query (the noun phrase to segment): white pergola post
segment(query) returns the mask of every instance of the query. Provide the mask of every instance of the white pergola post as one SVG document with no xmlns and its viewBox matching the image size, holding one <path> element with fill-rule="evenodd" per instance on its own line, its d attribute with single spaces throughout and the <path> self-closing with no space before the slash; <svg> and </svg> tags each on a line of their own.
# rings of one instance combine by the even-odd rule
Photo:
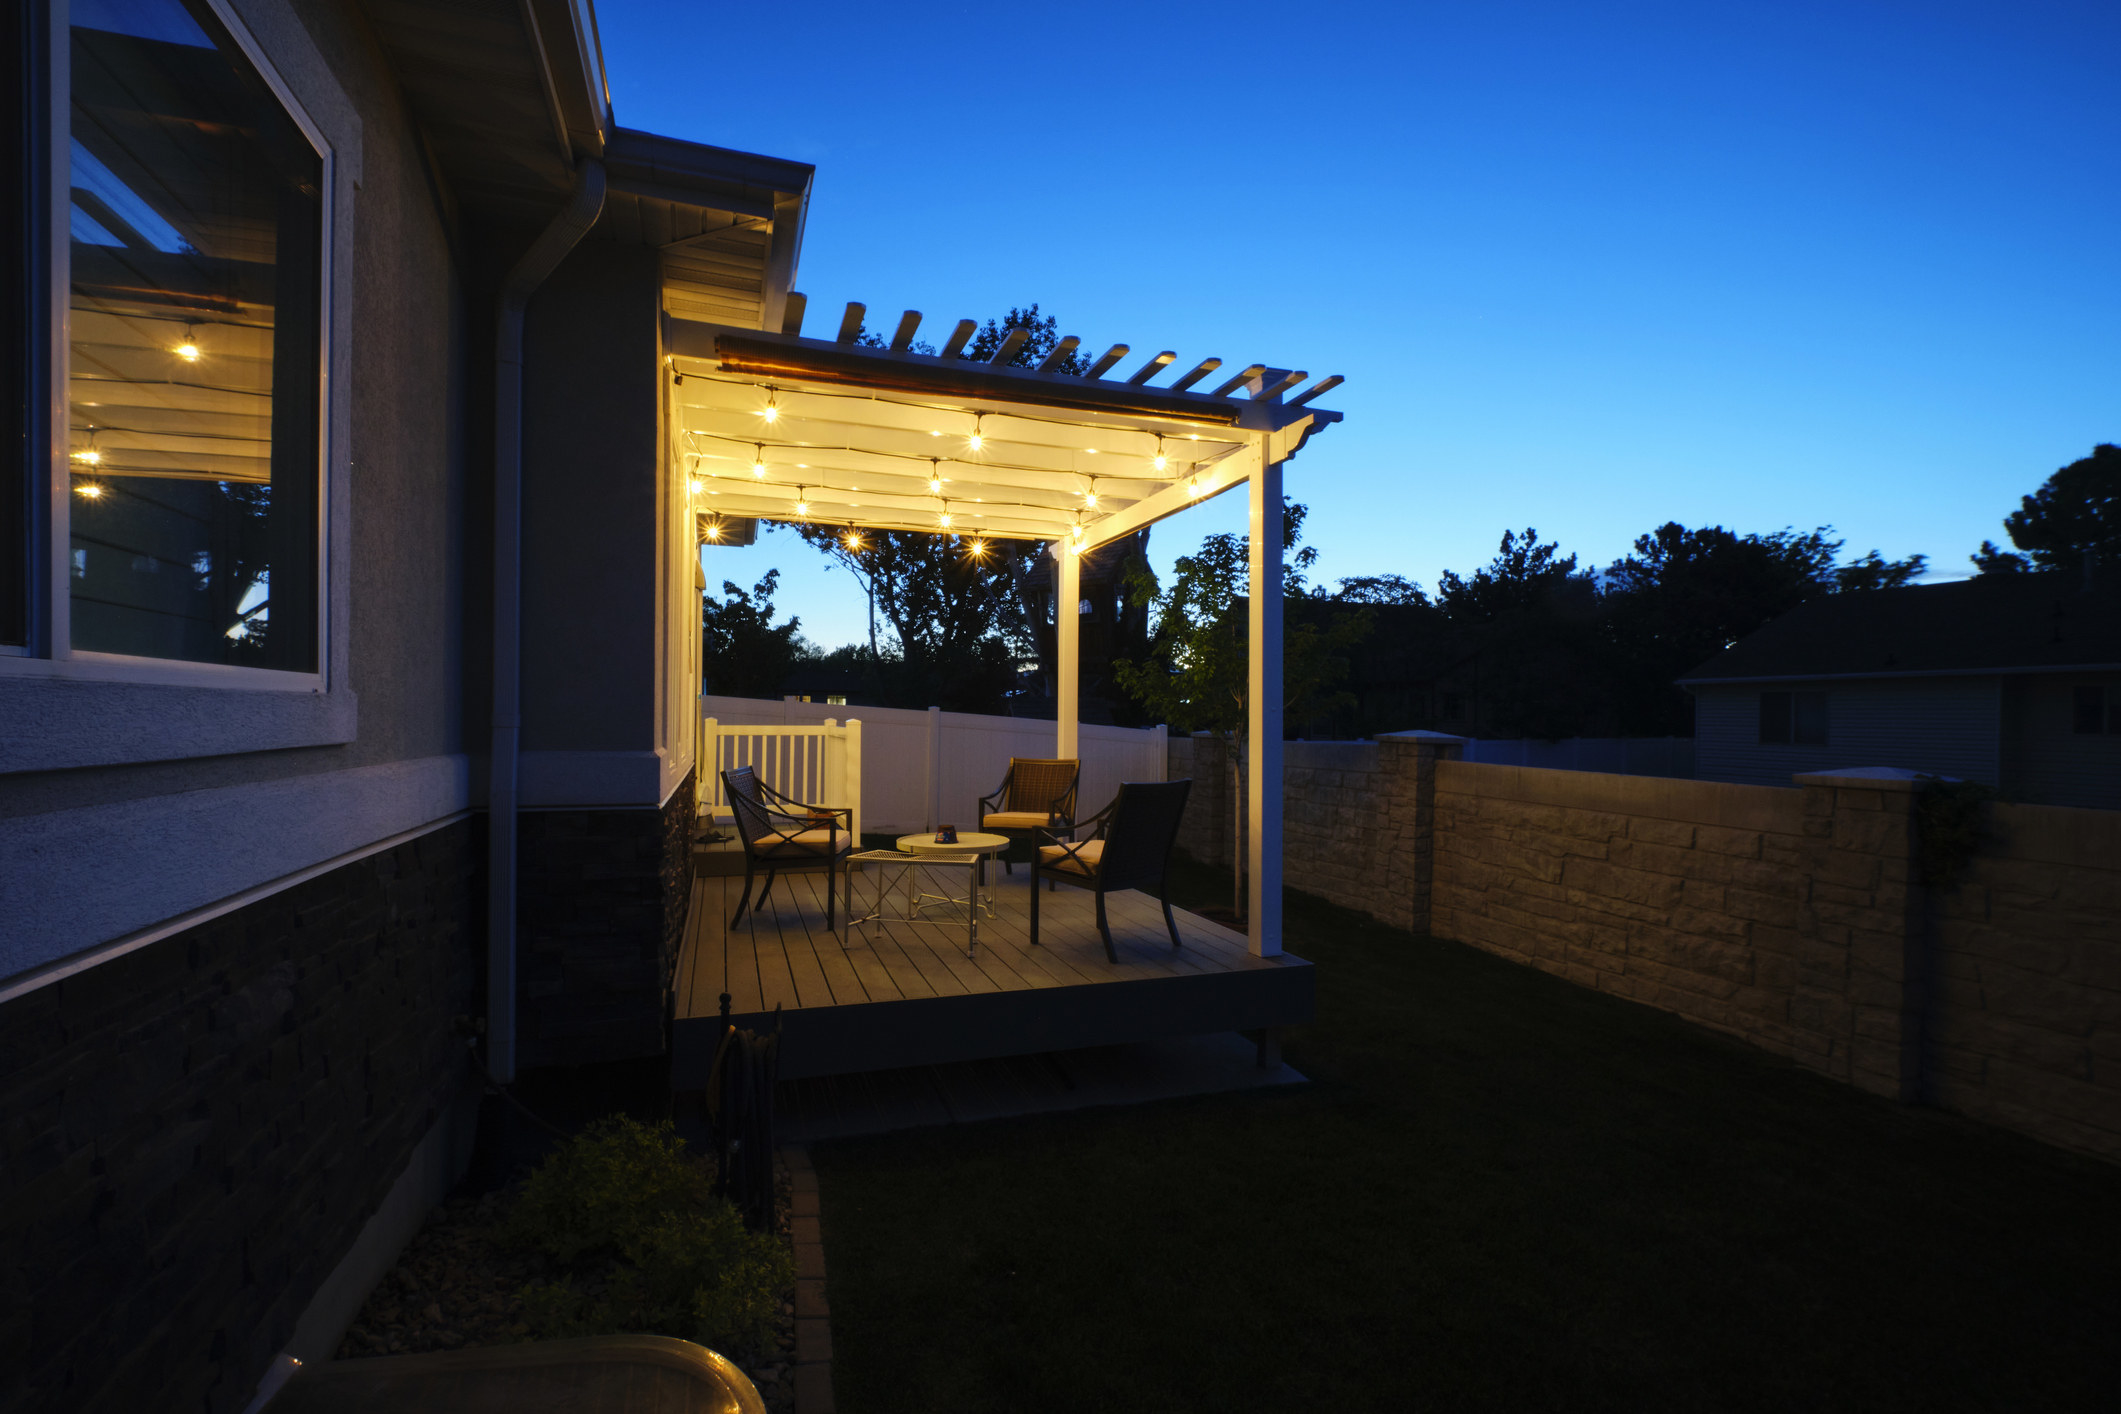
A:
<svg viewBox="0 0 2121 1414">
<path fill-rule="evenodd" d="M 1056 624 L 1056 758 L 1078 759 L 1080 611 L 1080 555 L 1065 542 L 1055 541 L 1052 549 L 1057 561 Z"/>
<path fill-rule="evenodd" d="M 1247 909 L 1251 953 L 1262 958 L 1281 955 L 1281 931 L 1283 787 L 1283 616 L 1282 468 L 1267 437 L 1260 438 L 1258 467 L 1249 482 L 1249 649 L 1247 725 Z"/>
</svg>

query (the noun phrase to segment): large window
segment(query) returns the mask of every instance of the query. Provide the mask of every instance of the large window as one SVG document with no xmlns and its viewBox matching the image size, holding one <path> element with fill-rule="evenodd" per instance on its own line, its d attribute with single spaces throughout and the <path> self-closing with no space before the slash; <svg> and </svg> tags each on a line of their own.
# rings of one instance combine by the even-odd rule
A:
<svg viewBox="0 0 2121 1414">
<path fill-rule="evenodd" d="M 30 508 L 34 330 L 34 229 L 38 206 L 34 186 L 38 168 L 36 142 L 45 89 L 39 81 L 38 6 L 21 4 L 0 21 L 0 82 L 5 84 L 5 124 L 0 129 L 0 255 L 0 646 L 18 649 L 28 642 L 30 573 Z"/>
<path fill-rule="evenodd" d="M 324 226 L 324 160 L 204 0 L 75 0 L 71 6 L 69 463 L 71 642 L 74 650 L 301 671 L 318 665 L 320 506 L 320 347 Z"/>
</svg>

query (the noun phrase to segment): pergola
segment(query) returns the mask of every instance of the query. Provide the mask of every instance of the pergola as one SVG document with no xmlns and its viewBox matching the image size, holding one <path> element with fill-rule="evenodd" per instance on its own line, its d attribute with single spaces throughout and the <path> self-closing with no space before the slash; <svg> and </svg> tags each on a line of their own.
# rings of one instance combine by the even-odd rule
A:
<svg viewBox="0 0 2121 1414">
<path fill-rule="evenodd" d="M 1267 957 L 1281 952 L 1282 574 L 1282 468 L 1314 432 L 1341 417 L 1308 404 L 1343 380 L 1333 376 L 1287 398 L 1308 374 L 1254 364 L 1197 392 L 1222 366 L 1207 358 L 1166 386 L 1151 385 L 1176 359 L 1166 350 L 1119 377 L 1130 349 L 1115 344 L 1080 377 L 1057 370 L 1080 341 L 1066 337 L 1037 369 L 1007 367 L 1029 335 L 1015 330 L 987 362 L 962 356 L 976 322 L 960 320 L 936 355 L 911 350 L 922 316 L 909 310 L 885 348 L 860 344 L 865 307 L 849 304 L 836 339 L 802 338 L 803 297 L 791 294 L 780 334 L 665 316 L 673 460 L 692 480 L 695 509 L 711 542 L 725 521 L 748 518 L 821 524 L 848 530 L 910 530 L 972 538 L 1048 541 L 1058 566 L 1056 756 L 1078 756 L 1079 620 L 1079 555 L 1242 485 L 1249 495 L 1248 900 L 1252 952 Z"/>
</svg>

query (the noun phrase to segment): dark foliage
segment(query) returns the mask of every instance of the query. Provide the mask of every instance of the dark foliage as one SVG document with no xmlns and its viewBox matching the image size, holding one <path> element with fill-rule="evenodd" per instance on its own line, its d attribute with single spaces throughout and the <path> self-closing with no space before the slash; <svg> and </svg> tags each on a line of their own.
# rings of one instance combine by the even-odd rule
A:
<svg viewBox="0 0 2121 1414">
<path fill-rule="evenodd" d="M 2121 446 L 2099 443 L 2091 454 L 2056 471 L 2002 523 L 2018 553 L 2003 551 L 1986 539 L 1972 560 L 1982 573 L 2007 573 L 2028 570 L 2077 570 L 2088 560 L 2109 564 L 2121 562 Z"/>
<path fill-rule="evenodd" d="M 749 593 L 733 582 L 723 581 L 724 599 L 703 599 L 703 673 L 707 691 L 723 696 L 778 697 L 789 670 L 802 652 L 798 634 L 800 620 L 792 617 L 778 626 L 772 622 L 779 570 L 768 570 Z"/>
</svg>

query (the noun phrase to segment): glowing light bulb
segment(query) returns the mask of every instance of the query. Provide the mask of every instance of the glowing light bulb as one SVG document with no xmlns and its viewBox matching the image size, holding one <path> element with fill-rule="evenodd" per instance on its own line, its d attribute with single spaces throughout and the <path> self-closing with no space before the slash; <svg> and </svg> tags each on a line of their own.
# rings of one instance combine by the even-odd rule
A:
<svg viewBox="0 0 2121 1414">
<path fill-rule="evenodd" d="M 1168 463 L 1168 458 L 1160 451 L 1153 459 L 1153 463 L 1154 469 L 1160 472 L 1166 470 Z"/>
<path fill-rule="evenodd" d="M 986 543 L 980 539 L 975 539 L 970 545 L 970 553 L 976 559 L 983 557 L 986 552 Z"/>
<path fill-rule="evenodd" d="M 983 415 L 975 418 L 975 429 L 968 439 L 968 445 L 971 450 L 976 451 L 982 450 L 984 444 L 983 431 Z"/>
<path fill-rule="evenodd" d="M 859 551 L 863 544 L 862 538 L 858 533 L 850 532 L 844 537 L 844 544 L 849 551 Z"/>
<path fill-rule="evenodd" d="M 1079 542 L 1084 538 L 1086 531 L 1085 527 L 1079 523 L 1072 527 L 1072 534 L 1075 540 Z"/>
<path fill-rule="evenodd" d="M 769 424 L 776 423 L 780 414 L 772 390 L 769 390 L 767 403 L 762 411 L 763 420 Z"/>
<path fill-rule="evenodd" d="M 1197 476 L 1193 480 L 1189 481 L 1187 489 L 1189 498 L 1198 498 L 1201 492 L 1201 488 Z"/>
<path fill-rule="evenodd" d="M 763 479 L 767 473 L 767 469 L 763 459 L 763 448 L 755 448 L 755 461 L 750 469 L 754 478 Z"/>
<path fill-rule="evenodd" d="M 705 485 L 704 481 L 699 478 L 695 477 L 690 480 L 690 491 L 693 496 L 698 496 L 703 492 Z"/>
<path fill-rule="evenodd" d="M 799 488 L 798 497 L 795 503 L 795 509 L 798 515 L 807 515 L 810 508 L 804 490 Z"/>
<path fill-rule="evenodd" d="M 721 538 L 722 528 L 719 522 L 711 522 L 706 528 L 705 534 L 708 540 L 717 541 Z"/>
<path fill-rule="evenodd" d="M 171 351 L 186 362 L 196 362 L 201 356 L 201 351 L 196 342 L 194 326 L 187 324 L 183 341 Z"/>
<path fill-rule="evenodd" d="M 1084 503 L 1086 508 L 1095 509 L 1099 506 L 1099 497 L 1093 481 L 1090 489 L 1084 493 Z"/>
<path fill-rule="evenodd" d="M 946 511 L 941 513 L 938 518 L 938 524 L 944 528 L 948 528 L 952 523 L 952 517 L 950 513 Z"/>
<path fill-rule="evenodd" d="M 84 450 L 73 454 L 75 459 L 92 466 L 100 464 L 101 458 L 99 451 L 92 446 Z"/>
<path fill-rule="evenodd" d="M 78 494 L 88 499 L 98 499 L 103 494 L 103 490 L 99 485 L 92 483 L 86 483 L 76 488 Z"/>
<path fill-rule="evenodd" d="M 932 494 L 939 494 L 943 487 L 943 483 L 941 479 L 932 477 L 928 484 L 928 488 Z"/>
</svg>

